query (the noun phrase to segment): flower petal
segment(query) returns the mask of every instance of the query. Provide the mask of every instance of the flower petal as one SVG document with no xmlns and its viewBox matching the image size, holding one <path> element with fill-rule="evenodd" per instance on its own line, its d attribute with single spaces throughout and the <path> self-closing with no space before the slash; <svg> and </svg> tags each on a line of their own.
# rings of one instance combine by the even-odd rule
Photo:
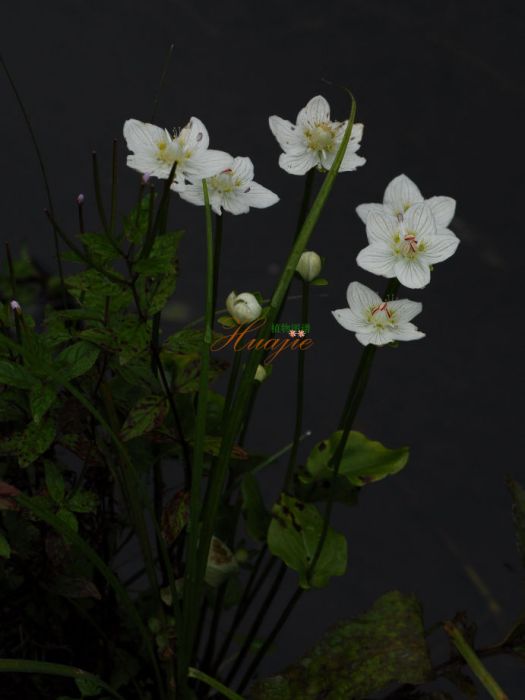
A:
<svg viewBox="0 0 525 700">
<path fill-rule="evenodd" d="M 249 212 L 249 206 L 244 197 L 238 194 L 234 193 L 230 193 L 230 196 L 222 196 L 222 208 L 226 211 L 230 213 L 235 215 L 244 214 Z"/>
<path fill-rule="evenodd" d="M 392 338 L 395 340 L 404 341 L 416 340 L 425 337 L 425 333 L 419 331 L 415 325 L 411 323 L 406 323 L 391 329 Z"/>
<path fill-rule="evenodd" d="M 388 213 L 381 207 L 381 209 L 372 210 L 366 220 L 366 226 L 367 236 L 370 243 L 382 243 L 390 246 L 396 233 L 399 229 L 400 224 L 396 217 Z"/>
<path fill-rule="evenodd" d="M 382 346 L 388 344 L 394 340 L 392 332 L 390 328 L 384 328 L 374 327 L 361 341 L 361 333 L 356 334 L 356 337 L 364 344 L 372 344 L 378 346 Z M 368 342 L 363 342 L 366 340 Z"/>
<path fill-rule="evenodd" d="M 418 187 L 405 175 L 401 174 L 393 179 L 386 188 L 384 195 L 383 203 L 389 205 L 393 209 L 396 214 L 402 214 L 410 207 L 416 203 L 425 201 Z"/>
<path fill-rule="evenodd" d="M 353 282 L 348 286 L 347 293 L 347 299 L 349 307 L 357 314 L 383 302 L 380 296 L 364 285 L 358 282 Z"/>
<path fill-rule="evenodd" d="M 241 185 L 248 186 L 254 178 L 254 167 L 250 158 L 246 157 L 237 157 L 233 159 L 231 168 L 234 179 L 240 179 Z"/>
<path fill-rule="evenodd" d="M 410 258 L 402 257 L 397 260 L 394 267 L 394 273 L 401 283 L 408 288 L 414 289 L 426 287 L 430 280 L 430 270 L 427 263 L 418 258 Z"/>
<path fill-rule="evenodd" d="M 363 157 L 358 155 L 350 150 L 350 144 L 349 144 L 339 168 L 339 172 L 345 172 L 354 171 L 358 167 L 362 166 L 366 163 L 366 159 Z"/>
<path fill-rule="evenodd" d="M 185 144 L 188 148 L 197 150 L 198 151 L 203 151 L 209 148 L 209 135 L 205 126 L 201 120 L 193 116 L 192 116 L 187 124 L 181 132 L 179 136 L 184 138 Z"/>
<path fill-rule="evenodd" d="M 396 324 L 402 324 L 410 321 L 422 311 L 422 303 L 413 301 L 406 299 L 401 299 L 399 300 L 395 300 L 388 302 L 388 307 L 395 312 L 395 318 Z"/>
<path fill-rule="evenodd" d="M 280 146 L 285 152 L 301 152 L 304 150 L 305 146 L 304 140 L 300 131 L 298 131 L 296 126 L 289 121 L 275 115 L 269 117 L 269 127 Z"/>
<path fill-rule="evenodd" d="M 154 156 L 150 156 L 144 153 L 138 154 L 133 154 L 127 156 L 127 166 L 141 173 L 148 173 L 150 176 L 162 179 L 167 179 L 170 173 L 171 168 L 169 164 L 157 160 Z"/>
<path fill-rule="evenodd" d="M 438 230 L 444 228 L 448 227 L 448 226 L 454 217 L 456 204 L 456 200 L 452 198 L 444 196 L 435 196 L 425 201 L 430 208 L 435 218 L 436 226 Z"/>
<path fill-rule="evenodd" d="M 312 98 L 307 104 L 299 113 L 297 117 L 297 124 L 303 126 L 308 126 L 312 127 L 321 123 L 325 123 L 330 121 L 330 108 L 328 102 L 323 96 L 319 95 Z"/>
<path fill-rule="evenodd" d="M 179 193 L 180 197 L 184 200 L 195 205 L 202 206 L 204 205 L 204 195 L 201 182 L 195 184 L 186 186 L 182 191 L 172 185 L 173 190 Z"/>
<path fill-rule="evenodd" d="M 435 236 L 437 232 L 436 224 L 430 207 L 425 203 L 419 203 L 414 205 L 408 210 L 404 216 L 404 220 L 407 230 L 415 233 L 417 238 L 425 239 L 426 240 Z"/>
<path fill-rule="evenodd" d="M 422 255 L 423 259 L 429 264 L 433 264 L 441 262 L 449 258 L 455 253 L 460 241 L 453 232 L 447 229 L 443 229 L 440 234 L 431 238 L 430 240 L 426 241 L 426 248 Z"/>
<path fill-rule="evenodd" d="M 258 208 L 265 208 L 274 205 L 279 201 L 279 197 L 273 192 L 259 184 L 253 181 L 249 183 L 248 189 L 242 192 L 243 201 L 251 207 Z"/>
<path fill-rule="evenodd" d="M 298 175 L 303 175 L 317 165 L 318 161 L 316 155 L 313 153 L 305 150 L 304 152 L 296 154 L 290 153 L 283 153 L 279 158 L 279 163 L 280 167 L 291 174 Z"/>
<path fill-rule="evenodd" d="M 383 205 L 379 203 L 366 203 L 357 206 L 356 211 L 360 219 L 366 224 L 368 216 L 372 211 L 382 213 L 384 212 Z"/>
<path fill-rule="evenodd" d="M 171 139 L 167 131 L 155 125 L 149 123 L 145 123 L 135 119 L 128 119 L 124 125 L 123 132 L 129 150 L 136 153 L 141 154 L 152 152 L 156 153 L 159 142 L 171 142 Z"/>
<path fill-rule="evenodd" d="M 190 179 L 202 179 L 211 177 L 226 169 L 230 168 L 233 162 L 232 156 L 225 152 L 217 150 L 208 149 L 204 151 L 195 153 L 193 156 L 184 162 L 184 171 Z"/>
<path fill-rule="evenodd" d="M 333 315 L 340 325 L 341 325 L 347 330 L 356 332 L 357 331 L 368 327 L 368 324 L 366 324 L 360 319 L 350 309 L 346 308 L 332 311 Z"/>
<path fill-rule="evenodd" d="M 374 243 L 361 250 L 356 259 L 357 264 L 362 268 L 372 273 L 386 277 L 392 277 L 396 276 L 395 271 L 395 258 L 390 247 L 382 243 Z"/>
</svg>

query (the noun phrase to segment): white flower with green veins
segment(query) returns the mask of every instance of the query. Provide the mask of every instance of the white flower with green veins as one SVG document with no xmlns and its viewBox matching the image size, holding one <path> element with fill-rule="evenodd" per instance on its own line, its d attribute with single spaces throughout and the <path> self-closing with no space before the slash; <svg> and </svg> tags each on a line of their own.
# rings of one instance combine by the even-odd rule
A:
<svg viewBox="0 0 525 700">
<path fill-rule="evenodd" d="M 209 135 L 203 123 L 195 117 L 191 118 L 186 126 L 172 135 L 167 130 L 151 124 L 132 119 L 127 120 L 124 125 L 124 135 L 128 148 L 133 153 L 127 157 L 127 166 L 149 176 L 154 176 L 161 179 L 167 179 L 174 164 L 176 164 L 174 181 L 172 187 L 182 190 L 190 183 L 207 178 L 231 166 L 232 158 L 227 152 L 209 149 Z"/>
<path fill-rule="evenodd" d="M 438 230 L 435 218 L 429 205 L 425 203 L 412 205 L 403 215 L 395 215 L 384 210 L 376 209 L 370 211 L 367 216 L 366 227 L 369 245 L 359 253 L 356 260 L 358 265 L 369 272 L 389 278 L 397 277 L 404 286 L 413 289 L 426 287 L 430 280 L 431 266 L 447 259 L 454 254 L 459 243 L 458 238 L 448 229 Z"/>
<path fill-rule="evenodd" d="M 328 170 L 332 165 L 344 135 L 348 122 L 335 122 L 330 120 L 330 106 L 323 96 L 316 96 L 299 112 L 295 125 L 289 121 L 275 115 L 268 118 L 270 129 L 284 152 L 279 159 L 279 166 L 286 171 L 295 175 L 303 175 L 313 168 Z M 338 172 L 353 171 L 367 161 L 357 154 L 363 134 L 363 124 L 354 124 L 344 157 Z"/>
<path fill-rule="evenodd" d="M 232 214 L 241 214 L 248 213 L 250 208 L 266 208 L 278 202 L 279 198 L 276 194 L 254 181 L 254 166 L 249 157 L 235 157 L 229 167 L 207 179 L 208 195 L 211 207 L 216 214 L 220 215 L 223 210 Z M 203 185 L 199 182 L 185 188 L 180 194 L 181 198 L 196 205 L 204 205 Z"/>
<path fill-rule="evenodd" d="M 377 294 L 364 285 L 358 282 L 353 282 L 348 287 L 347 294 L 348 308 L 331 311 L 335 318 L 345 329 L 355 332 L 357 340 L 365 346 L 370 344 L 381 346 L 396 341 L 406 341 L 419 339 L 426 336 L 410 321 L 423 310 L 421 303 L 405 299 L 385 301 Z"/>
</svg>

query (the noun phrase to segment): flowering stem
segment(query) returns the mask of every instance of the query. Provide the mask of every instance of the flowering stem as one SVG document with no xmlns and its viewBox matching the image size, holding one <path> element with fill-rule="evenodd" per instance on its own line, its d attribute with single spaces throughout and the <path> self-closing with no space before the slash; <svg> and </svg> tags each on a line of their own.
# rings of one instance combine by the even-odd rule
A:
<svg viewBox="0 0 525 700">
<path fill-rule="evenodd" d="M 238 687 L 239 692 L 242 692 L 252 677 L 259 665 L 261 661 L 267 653 L 279 633 L 285 624 L 294 608 L 304 592 L 303 588 L 297 588 L 282 612 L 269 635 L 259 649 L 245 673 Z"/>
<path fill-rule="evenodd" d="M 300 232 L 305 220 L 310 206 L 310 202 L 316 173 L 316 169 L 312 168 L 306 175 L 304 185 L 303 196 L 300 207 L 296 231 L 294 238 L 294 243 Z"/>
<path fill-rule="evenodd" d="M 188 676 L 195 679 L 203 682 L 230 700 L 243 700 L 242 697 L 215 679 L 195 668 L 190 667 L 188 671 Z"/>
<path fill-rule="evenodd" d="M 264 619 L 271 605 L 275 598 L 287 571 L 287 566 L 282 562 L 275 578 L 272 584 L 260 606 L 257 614 L 248 632 L 234 664 L 226 678 L 226 683 L 231 683 L 250 649 Z"/>
<path fill-rule="evenodd" d="M 0 53 L 0 63 L 3 68 L 16 100 L 19 106 L 33 144 L 41 172 L 48 203 L 48 208 L 54 219 L 54 210 L 50 186 L 42 154 L 30 119 L 21 96 L 2 56 Z M 64 309 L 67 307 L 67 295 L 64 280 L 64 276 L 59 246 L 58 233 L 55 226 L 53 226 L 54 242 L 55 252 L 59 274 Z"/>
<path fill-rule="evenodd" d="M 201 487 L 204 463 L 204 438 L 205 440 L 210 357 L 210 347 L 212 338 L 213 270 L 213 243 L 212 220 L 206 181 L 202 179 L 205 207 L 207 258 L 205 322 L 201 355 L 200 380 L 194 438 L 194 445 L 188 545 L 188 553 L 184 581 L 183 598 L 184 602 L 181 646 L 179 650 L 180 664 L 179 668 L 180 674 L 179 681 L 185 682 L 187 668 L 194 643 L 199 606 L 199 602 L 197 579 L 199 571 L 197 554 L 203 537 L 199 525 L 202 504 Z M 208 557 L 209 540 L 206 549 L 206 562 Z"/>
<path fill-rule="evenodd" d="M 264 350 L 260 349 L 251 352 L 226 424 L 216 465 L 210 477 L 206 493 L 205 507 L 203 511 L 203 519 L 199 542 L 198 560 L 196 564 L 196 570 L 192 572 L 192 581 L 194 585 L 192 592 L 192 599 L 188 601 L 189 612 L 187 624 L 195 625 L 195 610 L 198 610 L 200 598 L 202 594 L 202 585 L 212 535 L 230 460 L 231 452 L 250 397 L 253 379 Z M 269 305 L 266 322 L 259 332 L 258 340 L 262 341 L 268 338 L 274 321 L 286 295 L 300 257 L 306 246 L 315 227 L 330 193 L 347 147 L 355 117 L 356 105 L 354 98 L 350 94 L 352 105 L 347 127 L 332 166 L 324 181 L 296 239 Z M 191 639 L 195 633 L 193 629 L 186 632 Z"/>
<path fill-rule="evenodd" d="M 444 625 L 445 632 L 448 634 L 454 645 L 465 661 L 475 676 L 477 677 L 491 697 L 495 700 L 509 700 L 507 695 L 483 664 L 476 653 L 468 643 L 458 627 L 452 622 L 448 621 Z"/>
<path fill-rule="evenodd" d="M 95 150 L 92 153 L 92 165 L 94 185 L 97 207 L 101 224 L 107 235 L 109 231 L 107 219 L 103 202 L 101 188 L 97 154 Z"/>
<path fill-rule="evenodd" d="M 112 171 L 111 194 L 110 219 L 109 229 L 112 237 L 115 233 L 115 224 L 117 204 L 118 176 L 118 144 L 116 139 L 113 140 L 112 157 Z"/>
<path fill-rule="evenodd" d="M 223 216 L 215 214 L 215 233 L 214 250 L 213 273 L 213 295 L 212 316 L 215 317 L 215 312 L 217 300 L 218 283 L 221 251 L 222 247 L 223 221 Z"/>
<path fill-rule="evenodd" d="M 283 491 L 290 492 L 293 487 L 293 479 L 301 436 L 304 407 L 304 385 L 305 363 L 305 353 L 300 351 L 298 355 L 297 374 L 296 405 L 296 417 L 293 441 L 293 446 L 291 451 L 284 483 Z M 309 283 L 303 279 L 302 284 L 302 307 L 301 322 L 304 326 L 308 323 L 309 305 Z"/>
</svg>

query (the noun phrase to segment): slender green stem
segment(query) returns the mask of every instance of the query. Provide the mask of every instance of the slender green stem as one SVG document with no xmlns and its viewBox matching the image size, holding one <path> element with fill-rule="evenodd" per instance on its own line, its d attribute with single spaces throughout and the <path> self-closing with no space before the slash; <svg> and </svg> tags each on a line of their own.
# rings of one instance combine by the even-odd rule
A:
<svg viewBox="0 0 525 700">
<path fill-rule="evenodd" d="M 236 610 L 234 617 L 224 638 L 221 646 L 212 665 L 211 672 L 216 673 L 220 666 L 230 646 L 242 620 L 251 603 L 256 597 L 261 587 L 266 580 L 271 570 L 277 561 L 276 557 L 271 557 L 268 562 L 261 575 L 257 578 L 261 566 L 268 549 L 265 543 L 259 551 L 258 555 L 251 572 Z"/>
<path fill-rule="evenodd" d="M 160 99 L 163 89 L 168 72 L 169 66 L 174 48 L 174 44 L 171 44 L 169 47 L 159 83 L 159 87 L 156 94 L 154 101 L 152 112 L 150 118 L 151 123 L 155 118 Z"/>
<path fill-rule="evenodd" d="M 241 696 L 218 681 L 205 673 L 191 666 L 188 671 L 188 676 L 195 679 L 203 682 L 230 700 L 244 700 Z"/>
<path fill-rule="evenodd" d="M 25 122 L 36 154 L 40 169 L 48 203 L 48 208 L 54 219 L 54 209 L 50 186 L 44 161 L 33 126 L 25 105 L 2 55 L 0 53 L 0 61 L 19 107 Z M 59 246 L 58 233 L 55 227 L 53 227 L 54 241 L 55 252 L 61 285 L 64 309 L 67 308 L 67 294 L 64 280 L 64 276 Z"/>
<path fill-rule="evenodd" d="M 227 388 L 225 397 L 223 415 L 223 422 L 225 423 L 232 402 L 239 373 L 242 361 L 242 352 L 240 351 L 234 353 L 234 357 L 229 376 Z"/>
<path fill-rule="evenodd" d="M 242 692 L 252 677 L 257 668 L 275 640 L 277 636 L 287 621 L 292 611 L 304 592 L 305 589 L 297 588 L 284 609 L 271 632 L 259 649 L 245 673 L 238 687 L 239 692 Z"/>
<path fill-rule="evenodd" d="M 109 231 L 108 223 L 104 205 L 102 195 L 97 153 L 93 150 L 92 155 L 92 167 L 96 202 L 100 220 L 103 228 L 107 235 Z"/>
<path fill-rule="evenodd" d="M 283 490 L 291 493 L 293 489 L 293 480 L 296 464 L 301 435 L 304 409 L 305 357 L 306 353 L 299 351 L 297 361 L 296 403 L 296 416 L 292 450 L 290 454 Z M 302 307 L 301 322 L 304 326 L 308 323 L 309 289 L 309 283 L 303 279 L 302 284 Z"/>
<path fill-rule="evenodd" d="M 466 640 L 458 627 L 452 622 L 448 621 L 444 625 L 445 632 L 449 635 L 454 645 L 465 661 L 473 673 L 479 680 L 491 697 L 495 700 L 509 700 L 508 696 L 483 664 L 478 656 Z"/>
<path fill-rule="evenodd" d="M 21 659 L 0 659 L 0 672 L 17 673 L 42 674 L 64 677 L 81 680 L 91 680 L 117 700 L 124 700 L 122 696 L 97 676 L 79 668 L 65 665 L 47 662 Z"/>
<path fill-rule="evenodd" d="M 204 668 L 209 669 L 215 650 L 220 617 L 223 609 L 226 590 L 226 583 L 223 583 L 216 592 L 216 596 L 214 601 L 212 618 L 208 635 L 208 638 L 204 654 L 202 665 Z"/>
<path fill-rule="evenodd" d="M 110 235 L 114 238 L 115 232 L 115 226 L 117 207 L 118 179 L 118 144 L 117 139 L 113 140 L 112 157 L 112 170 L 111 193 L 110 218 L 109 227 Z"/>
<path fill-rule="evenodd" d="M 287 570 L 287 566 L 283 562 L 280 567 L 272 584 L 260 606 L 259 610 L 250 628 L 237 657 L 234 664 L 226 678 L 226 683 L 232 682 L 238 670 L 241 666 L 254 641 L 256 636 L 281 585 Z"/>
<path fill-rule="evenodd" d="M 214 251 L 213 274 L 213 296 L 212 315 L 214 318 L 217 302 L 217 298 L 219 274 L 223 234 L 223 216 L 215 214 L 215 232 Z"/>
<path fill-rule="evenodd" d="M 210 356 L 210 349 L 212 338 L 213 268 L 213 237 L 211 212 L 206 181 L 202 179 L 205 207 L 207 264 L 206 279 L 206 315 L 201 354 L 201 362 L 197 412 L 195 426 L 192 471 L 192 486 L 190 500 L 190 514 L 188 544 L 188 552 L 184 582 L 184 594 L 182 647 L 179 651 L 180 663 L 180 678 L 184 679 L 183 672 L 184 666 L 188 666 L 194 643 L 198 613 L 200 602 L 197 594 L 200 590 L 197 584 L 198 566 L 197 558 L 201 535 L 199 526 L 202 504 L 201 492 L 204 463 L 204 443 L 206 427 Z M 209 545 L 208 541 L 206 555 L 207 560 Z"/>
<path fill-rule="evenodd" d="M 260 387 L 260 381 L 254 381 L 253 384 L 245 415 L 243 421 L 238 443 L 241 447 L 244 445 L 247 433 Z"/>
<path fill-rule="evenodd" d="M 84 207 L 84 201 L 82 200 L 77 199 L 78 218 L 79 226 L 79 231 L 81 235 L 85 232 L 84 217 L 83 211 Z"/>
<path fill-rule="evenodd" d="M 315 181 L 316 169 L 312 168 L 306 175 L 302 199 L 299 212 L 296 230 L 294 237 L 294 243 L 297 238 L 305 221 L 309 208 L 312 194 L 314 181 Z"/>
</svg>

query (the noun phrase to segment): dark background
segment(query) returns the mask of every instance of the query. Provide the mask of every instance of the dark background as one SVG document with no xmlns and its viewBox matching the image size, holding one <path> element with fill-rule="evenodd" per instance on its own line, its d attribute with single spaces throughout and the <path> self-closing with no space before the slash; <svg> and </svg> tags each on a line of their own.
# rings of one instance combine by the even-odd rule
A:
<svg viewBox="0 0 525 700">
<path fill-rule="evenodd" d="M 58 215 L 65 228 L 75 227 L 75 196 L 85 192 L 88 227 L 96 223 L 90 176 L 90 151 L 97 148 L 108 182 L 111 143 L 128 117 L 148 120 L 169 43 L 176 44 L 156 122 L 168 127 L 182 126 L 192 114 L 202 119 L 210 132 L 211 146 L 253 158 L 257 180 L 280 194 L 281 203 L 270 209 L 226 219 L 220 299 L 232 289 L 270 294 L 292 237 L 303 181 L 278 169 L 279 148 L 266 124 L 270 113 L 292 119 L 315 93 L 328 97 L 334 117 L 344 119 L 349 109 L 344 92 L 326 85 L 323 79 L 350 86 L 358 101 L 358 120 L 366 124 L 361 153 L 369 162 L 354 173 L 342 174 L 309 246 L 327 258 L 324 273 L 331 285 L 313 292 L 311 329 L 316 345 L 309 353 L 305 427 L 314 431 L 305 451 L 334 428 L 360 349 L 354 337 L 335 322 L 329 310 L 344 307 L 347 283 L 356 279 L 382 291 L 383 281 L 355 267 L 355 256 L 365 244 L 365 229 L 353 210 L 359 202 L 380 201 L 387 182 L 402 171 L 412 178 L 426 195 L 443 194 L 457 198 L 457 216 L 452 227 L 462 241 L 456 256 L 435 269 L 430 287 L 406 295 L 424 301 L 423 313 L 417 320 L 427 339 L 378 352 L 370 387 L 355 427 L 390 446 L 412 445 L 410 465 L 399 475 L 365 489 L 358 509 L 337 511 L 334 525 L 348 535 L 349 572 L 324 590 L 305 596 L 262 671 L 275 672 L 309 648 L 330 624 L 366 609 L 379 594 L 394 588 L 416 593 L 423 601 L 428 625 L 465 609 L 479 624 L 479 643 L 497 642 L 523 608 L 523 588 L 504 477 L 507 472 L 523 480 L 523 279 L 524 90 L 522 81 L 525 7 L 520 2 L 430 1 L 216 2 L 55 0 L 47 3 L 31 0 L 2 7 L 2 50 L 26 102 L 45 155 Z M 2 133 L 2 237 L 18 249 L 24 242 L 45 266 L 53 266 L 51 233 L 41 211 L 46 203 L 34 152 L 6 79 L 0 78 Z M 293 423 L 294 357 L 278 359 L 271 379 L 263 385 L 248 445 L 255 450 L 275 451 L 289 441 Z M 203 304 L 203 211 L 176 200 L 172 221 L 188 230 L 183 245 L 177 310 L 184 321 L 200 315 Z M 512 698 L 522 697 L 525 669 L 506 658 L 488 663 Z M 122 206 L 137 194 L 137 174 L 121 167 Z M 299 321 L 299 303 L 291 300 L 282 318 L 287 322 Z M 272 467 L 273 488 L 281 479 L 282 464 Z"/>
</svg>

